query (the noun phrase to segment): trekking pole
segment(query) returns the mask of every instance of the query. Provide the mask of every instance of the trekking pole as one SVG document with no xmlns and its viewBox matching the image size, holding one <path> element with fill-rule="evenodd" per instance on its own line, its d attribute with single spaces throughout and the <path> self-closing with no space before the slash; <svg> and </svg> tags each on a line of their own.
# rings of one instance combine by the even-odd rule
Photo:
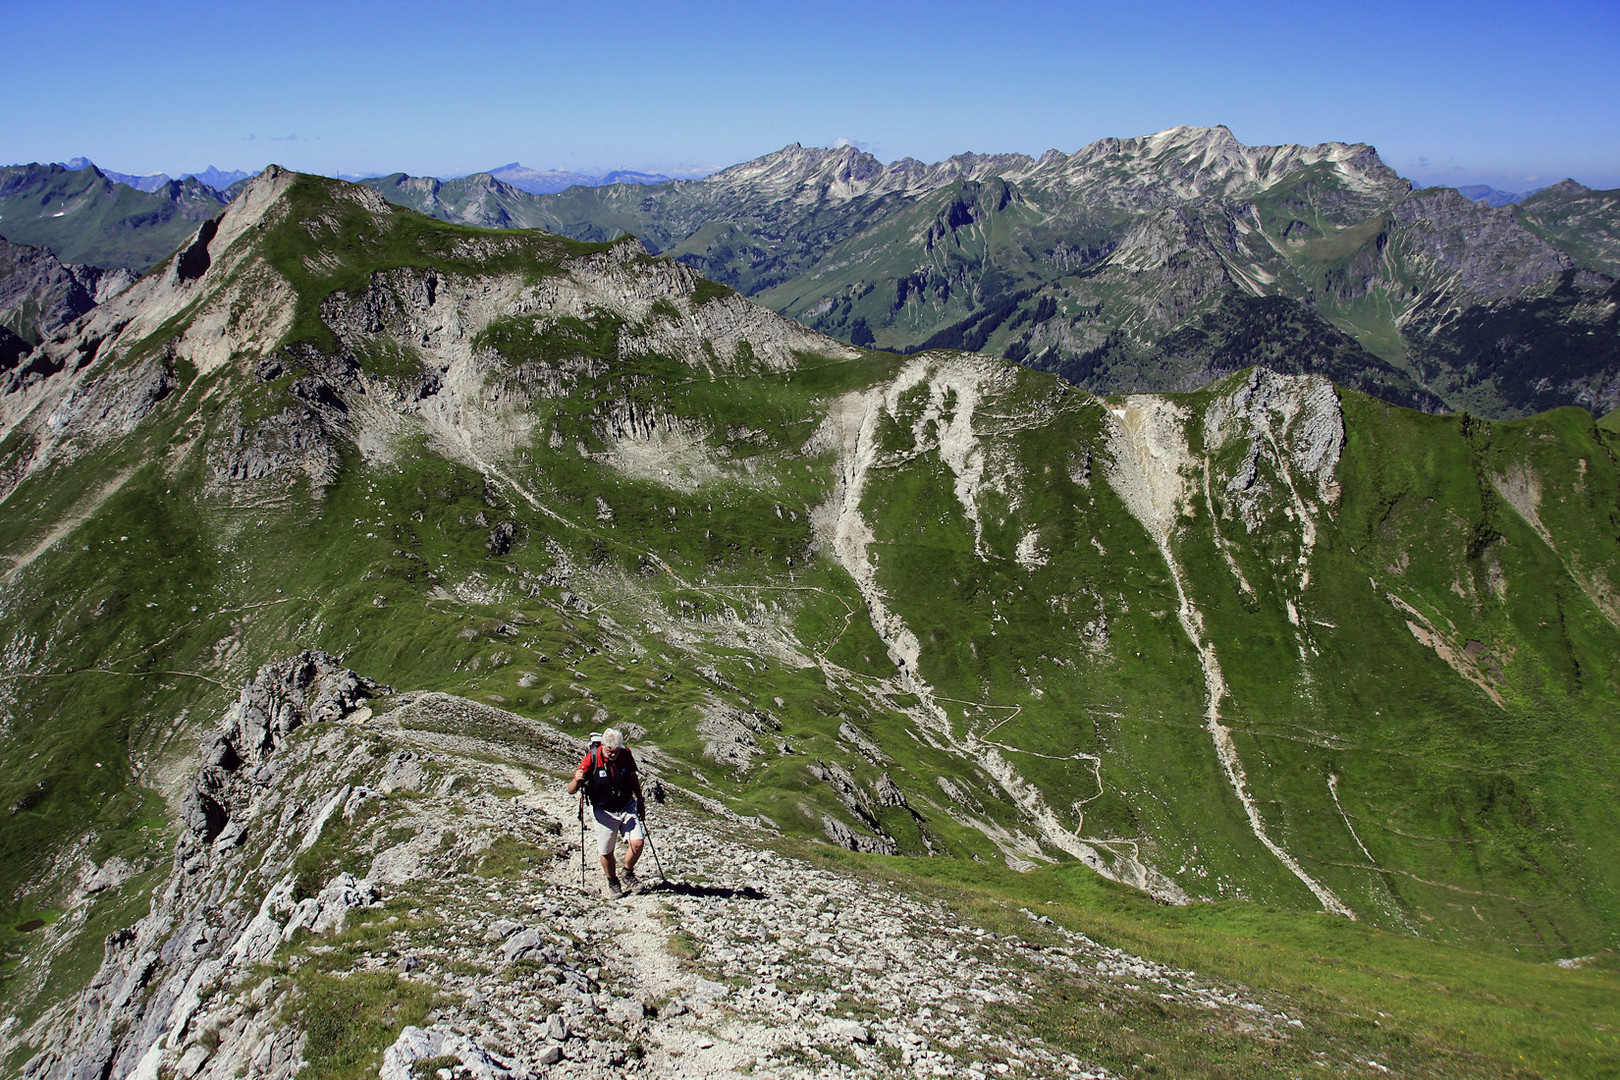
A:
<svg viewBox="0 0 1620 1080">
<path fill-rule="evenodd" d="M 652 856 L 660 876 L 661 883 L 667 883 L 667 878 L 662 868 L 661 863 L 652 840 L 650 828 L 647 823 L 643 807 L 643 812 L 641 816 L 641 824 L 646 837 L 648 849 Z"/>
<path fill-rule="evenodd" d="M 580 860 L 581 886 L 582 890 L 586 888 L 586 857 L 585 826 L 583 814 L 583 807 L 584 797 L 582 791 L 578 803 L 577 813 L 580 827 Z"/>
</svg>

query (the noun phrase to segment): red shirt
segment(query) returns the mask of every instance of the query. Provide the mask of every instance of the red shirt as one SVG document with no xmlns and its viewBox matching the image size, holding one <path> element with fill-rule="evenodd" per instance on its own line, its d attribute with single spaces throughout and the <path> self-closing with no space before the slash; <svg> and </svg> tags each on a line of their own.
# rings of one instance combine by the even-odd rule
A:
<svg viewBox="0 0 1620 1080">
<path fill-rule="evenodd" d="M 593 807 L 618 812 L 626 810 L 635 799 L 638 785 L 637 764 L 628 748 L 621 748 L 614 760 L 609 760 L 604 748 L 598 747 L 585 756 L 578 767 L 585 772 L 585 791 Z"/>
</svg>

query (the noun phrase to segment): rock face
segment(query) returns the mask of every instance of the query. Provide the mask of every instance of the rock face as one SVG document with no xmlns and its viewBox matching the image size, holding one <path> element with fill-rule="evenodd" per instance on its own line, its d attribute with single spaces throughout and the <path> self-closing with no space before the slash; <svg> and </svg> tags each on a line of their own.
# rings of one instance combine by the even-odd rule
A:
<svg viewBox="0 0 1620 1080">
<path fill-rule="evenodd" d="M 695 729 L 704 743 L 704 756 L 723 766 L 746 771 L 756 758 L 766 752 L 759 741 L 768 733 L 780 730 L 781 724 L 768 714 L 761 711 L 740 709 L 718 698 L 712 698 L 699 709 L 700 716 Z"/>
<path fill-rule="evenodd" d="M 261 490 L 270 484 L 292 480 L 306 480 L 312 489 L 319 490 L 336 477 L 339 454 L 333 434 L 319 411 L 305 407 L 293 407 L 251 425 L 237 423 L 230 443 L 215 447 L 209 463 L 212 479 L 209 491 L 224 493 L 239 487 Z"/>
<path fill-rule="evenodd" d="M 349 789 L 327 792 L 328 777 L 297 778 L 318 738 L 290 751 L 288 738 L 306 723 L 339 723 L 379 688 L 322 653 L 303 653 L 282 664 L 266 666 L 240 696 L 202 748 L 201 767 L 181 803 L 181 829 L 168 881 L 154 891 L 151 912 L 134 925 L 109 936 L 101 968 L 76 1003 L 53 1010 L 41 1023 L 55 1032 L 22 1071 L 29 1078 L 154 1076 L 164 1053 L 196 1043 L 201 1031 L 193 1022 L 204 998 L 237 971 L 263 961 L 300 928 L 340 929 L 348 909 L 376 901 L 376 888 L 344 874 L 301 903 L 290 867 L 294 855 L 312 846 Z M 266 1018 L 245 1028 L 216 1065 L 254 1065 L 269 1075 L 286 1076 L 297 1070 L 299 1033 L 277 1027 Z M 309 812 L 312 782 L 327 806 L 312 816 Z"/>
<path fill-rule="evenodd" d="M 318 653 L 267 666 L 242 693 L 207 746 L 191 806 L 218 797 L 226 818 L 189 814 L 168 881 L 156 890 L 149 916 L 108 939 L 102 968 L 83 995 L 3 1040 L 49 1045 L 23 1068 L 29 1080 L 92 1076 L 224 1080 L 241 1074 L 284 1079 L 321 1058 L 332 1021 L 316 1011 L 323 980 L 361 978 L 399 1004 L 374 1052 L 384 1079 L 409 1080 L 423 1061 L 481 1079 L 619 1076 L 633 1056 L 641 1075 L 821 1077 L 836 1066 L 849 1076 L 968 1075 L 990 1068 L 1002 1075 L 1103 1077 L 1107 1073 L 1069 1054 L 1011 1034 L 993 1011 L 1026 1009 L 1043 979 L 1111 995 L 1144 988 L 1215 1023 L 1228 1016 L 1271 1039 L 1289 1038 L 1289 1020 L 1212 981 L 1102 946 L 1029 911 L 1022 931 L 994 934 L 938 904 L 773 853 L 768 833 L 707 811 L 683 792 L 652 812 L 656 851 L 640 863 L 643 890 L 611 904 L 595 896 L 600 871 L 590 867 L 583 892 L 578 845 L 558 823 L 572 811 L 561 781 L 581 745 L 547 725 L 443 695 L 400 695 L 384 713 L 355 709 L 377 686 Z M 377 836 L 407 833 L 432 841 L 386 884 L 342 870 L 306 897 L 292 867 L 300 852 L 326 851 L 332 863 L 363 867 Z M 518 768 L 485 733 L 522 731 L 541 754 Z M 432 776 L 472 776 L 452 794 L 426 794 Z M 406 765 L 417 767 L 409 800 L 381 794 L 400 790 Z M 518 796 L 495 798 L 487 785 L 519 785 Z"/>
<path fill-rule="evenodd" d="M 0 325 L 32 343 L 55 336 L 90 309 L 126 288 L 136 279 L 134 273 L 123 269 L 108 270 L 86 265 L 65 265 L 45 248 L 11 243 L 0 237 Z"/>
<path fill-rule="evenodd" d="M 1411 263 L 1437 276 L 1452 279 L 1460 289 L 1488 300 L 1510 298 L 1575 266 L 1572 259 L 1526 229 L 1509 209 L 1481 207 L 1448 187 L 1421 191 L 1394 207 L 1393 218 L 1410 229 L 1406 255 Z"/>
<path fill-rule="evenodd" d="M 1335 476 L 1345 438 L 1343 417 L 1335 389 L 1327 380 L 1284 377 L 1263 369 L 1255 369 L 1238 387 L 1209 404 L 1204 417 L 1205 447 L 1216 452 L 1233 443 L 1247 442 L 1240 467 L 1224 484 L 1240 517 L 1250 534 L 1260 527 L 1268 509 L 1274 507 L 1280 483 L 1292 494 L 1296 478 L 1314 501 L 1331 504 L 1336 497 Z M 1267 473 L 1279 480 L 1269 481 L 1261 476 L 1259 467 L 1263 456 L 1269 466 Z"/>
</svg>

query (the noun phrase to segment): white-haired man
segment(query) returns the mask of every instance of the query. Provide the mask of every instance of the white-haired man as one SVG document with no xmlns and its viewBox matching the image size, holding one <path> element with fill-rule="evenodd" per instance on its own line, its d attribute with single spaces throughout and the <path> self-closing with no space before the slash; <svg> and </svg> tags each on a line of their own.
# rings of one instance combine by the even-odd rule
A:
<svg viewBox="0 0 1620 1080">
<path fill-rule="evenodd" d="M 618 730 L 610 728 L 603 732 L 600 746 L 592 749 L 580 763 L 567 789 L 571 795 L 583 788 L 592 805 L 597 845 L 607 880 L 607 892 L 614 897 L 621 895 L 625 887 L 635 888 L 638 884 L 634 869 L 644 847 L 645 831 L 642 824 L 643 798 L 637 765 Z M 614 848 L 620 834 L 626 838 L 628 851 L 623 870 L 624 885 L 616 871 Z"/>
</svg>

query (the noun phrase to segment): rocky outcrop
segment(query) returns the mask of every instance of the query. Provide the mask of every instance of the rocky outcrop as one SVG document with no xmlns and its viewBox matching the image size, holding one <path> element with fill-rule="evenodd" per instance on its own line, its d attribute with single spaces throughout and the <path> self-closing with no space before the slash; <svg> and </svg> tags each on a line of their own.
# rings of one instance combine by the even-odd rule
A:
<svg viewBox="0 0 1620 1080">
<path fill-rule="evenodd" d="M 120 1080 L 127 1076 L 153 1077 L 163 1054 L 198 1036 L 189 1026 L 202 1002 L 232 970 L 261 961 L 300 927 L 338 927 L 350 907 L 375 901 L 376 890 L 343 875 L 300 905 L 289 869 L 293 856 L 314 842 L 331 813 L 308 818 L 307 784 L 294 781 L 308 754 L 282 752 L 291 734 L 307 723 L 339 721 L 352 714 L 377 687 L 324 653 L 303 653 L 284 663 L 263 667 L 203 746 L 201 769 L 180 802 L 181 829 L 168 882 L 154 893 L 150 914 L 107 938 L 102 966 L 76 1001 L 49 1014 L 36 1025 L 45 1047 L 22 1070 L 30 1080 L 64 1080 L 89 1076 Z M 289 1076 L 297 1068 L 299 1033 L 282 1029 L 267 1015 L 244 1034 L 236 1051 L 267 1076 Z M 253 899 L 269 883 L 261 903 Z"/>
<path fill-rule="evenodd" d="M 1315 376 L 1285 376 L 1257 367 L 1231 391 L 1216 398 L 1206 409 L 1204 420 L 1204 446 L 1214 453 L 1235 442 L 1247 443 L 1241 462 L 1221 486 L 1250 534 L 1260 528 L 1268 513 L 1276 508 L 1279 485 L 1291 503 L 1295 485 L 1310 484 L 1307 493 L 1313 502 L 1331 503 L 1337 495 L 1333 480 L 1345 439 L 1343 416 L 1335 389 L 1328 380 Z"/>
<path fill-rule="evenodd" d="M 178 378 L 167 356 L 146 358 L 127 369 L 119 371 L 104 370 L 76 387 L 57 404 L 44 419 L 45 429 L 63 436 L 92 431 L 97 439 L 119 438 L 131 434 L 159 403 L 178 387 Z"/>
<path fill-rule="evenodd" d="M 109 270 L 93 266 L 61 263 L 47 248 L 11 243 L 0 237 L 0 325 L 32 343 L 57 335 L 95 306 L 122 291 L 136 279 L 133 272 L 123 269 Z"/>
<path fill-rule="evenodd" d="M 898 844 L 884 831 L 876 809 L 867 793 L 857 785 L 850 773 L 838 763 L 815 760 L 807 766 L 810 774 L 830 787 L 840 802 L 875 835 L 869 836 L 856 833 L 843 823 L 827 814 L 823 816 L 824 831 L 836 843 L 851 850 L 890 854 L 899 854 Z M 897 790 L 885 773 L 884 805 L 906 805 L 903 793 L 894 801 Z"/>
<path fill-rule="evenodd" d="M 745 772 L 765 751 L 758 739 L 767 733 L 780 730 L 781 724 L 764 711 L 742 709 L 722 699 L 711 695 L 708 701 L 700 707 L 696 731 L 703 743 L 704 756 L 718 764 Z"/>
<path fill-rule="evenodd" d="M 823 814 L 821 819 L 825 834 L 833 843 L 848 850 L 873 854 L 895 855 L 899 851 L 890 837 L 884 836 L 875 836 L 856 832 L 847 824 L 828 814 Z"/>
<path fill-rule="evenodd" d="M 245 485 L 256 491 L 266 481 L 285 487 L 289 481 L 307 481 L 312 491 L 319 491 L 336 477 L 341 457 L 334 437 L 319 414 L 307 407 L 290 407 L 251 424 L 239 421 L 232 426 L 229 438 L 217 440 L 208 447 L 208 463 L 211 479 L 205 490 L 212 494 L 227 494 Z"/>
<path fill-rule="evenodd" d="M 1393 208 L 1392 216 L 1403 227 L 1398 239 L 1408 259 L 1459 290 L 1488 301 L 1512 297 L 1575 266 L 1571 258 L 1525 228 L 1509 208 L 1497 208 L 1470 201 L 1451 188 L 1433 188 L 1417 192 Z"/>
</svg>

